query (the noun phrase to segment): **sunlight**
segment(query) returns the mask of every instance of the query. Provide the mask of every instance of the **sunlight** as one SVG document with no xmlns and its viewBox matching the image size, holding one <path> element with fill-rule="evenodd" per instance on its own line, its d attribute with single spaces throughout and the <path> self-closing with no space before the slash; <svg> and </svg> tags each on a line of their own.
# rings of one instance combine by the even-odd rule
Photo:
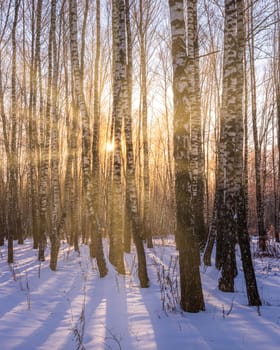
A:
<svg viewBox="0 0 280 350">
<path fill-rule="evenodd" d="M 113 152 L 114 150 L 114 144 L 111 142 L 107 142 L 106 145 L 106 151 L 109 152 Z"/>
</svg>

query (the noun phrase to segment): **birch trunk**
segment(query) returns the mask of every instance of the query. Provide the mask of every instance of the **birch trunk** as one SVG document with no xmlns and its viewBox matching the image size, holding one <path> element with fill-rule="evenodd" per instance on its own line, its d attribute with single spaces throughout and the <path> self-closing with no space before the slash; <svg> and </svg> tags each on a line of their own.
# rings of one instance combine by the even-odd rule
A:
<svg viewBox="0 0 280 350">
<path fill-rule="evenodd" d="M 43 121 L 44 121 L 45 129 L 41 126 L 40 132 L 41 132 L 40 138 L 41 152 L 41 156 L 39 168 L 39 200 L 40 222 L 39 230 L 38 235 L 38 245 L 39 249 L 38 254 L 38 261 L 45 261 L 44 251 L 46 242 L 47 230 L 47 207 L 48 185 L 49 157 L 50 128 L 50 113 L 45 113 Z M 35 85 L 34 90 L 36 91 L 37 82 L 36 80 L 37 76 L 37 72 L 40 66 L 40 51 L 41 29 L 42 4 L 42 0 L 39 0 L 37 4 L 37 8 L 36 37 L 35 60 L 34 76 L 33 84 Z M 52 60 L 52 53 L 53 27 L 49 34 L 49 46 L 48 50 L 49 68 L 48 74 L 50 83 L 48 87 L 49 89 L 51 88 Z M 50 89 L 48 95 L 49 100 L 50 98 Z"/>
<path fill-rule="evenodd" d="M 143 241 L 141 237 L 141 230 L 140 219 L 137 195 L 136 184 L 135 165 L 134 158 L 132 134 L 131 102 L 132 90 L 132 63 L 131 48 L 131 41 L 129 40 L 130 28 L 129 13 L 129 0 L 126 0 L 126 24 L 128 36 L 128 57 L 127 72 L 125 84 L 126 91 L 124 107 L 125 123 L 124 130 L 125 128 L 126 152 L 126 182 L 127 190 L 126 194 L 127 198 L 127 211 L 132 223 L 132 228 L 133 238 L 136 248 L 138 260 L 138 275 L 141 287 L 145 288 L 149 286 L 149 282 L 146 263 L 146 259 Z"/>
<path fill-rule="evenodd" d="M 224 40 L 223 84 L 222 110 L 221 115 L 221 136 L 219 148 L 219 175 L 217 206 L 217 247 L 219 254 L 218 267 L 221 268 L 221 277 L 219 281 L 219 289 L 223 291 L 234 292 L 234 278 L 236 274 L 235 257 L 236 223 L 237 215 L 235 197 L 236 188 L 235 185 L 235 170 L 234 157 L 236 118 L 236 112 L 235 107 L 237 102 L 235 91 L 237 87 L 236 68 L 236 48 L 235 44 L 236 36 L 236 8 L 235 1 L 229 0 L 225 0 Z"/>
<path fill-rule="evenodd" d="M 275 212 L 276 210 L 275 229 L 275 238 L 278 243 L 280 240 L 279 233 L 280 225 L 280 26 L 279 1 L 277 0 L 276 3 L 276 23 L 275 33 L 277 45 L 276 61 L 274 64 L 275 95 L 276 101 L 276 137 L 277 141 L 278 159 L 278 167 L 277 188 L 278 186 L 277 192 L 275 192 L 276 199 L 275 201 L 276 207 Z"/>
<path fill-rule="evenodd" d="M 125 92 L 124 85 L 126 77 L 126 69 L 125 19 L 124 0 L 113 0 L 112 5 L 112 10 L 113 48 L 114 53 L 113 70 L 113 102 L 112 119 L 114 122 L 114 148 L 113 171 L 112 207 L 112 217 L 111 228 L 112 228 L 110 244 L 110 256 L 112 264 L 116 267 L 119 273 L 125 273 L 123 254 L 124 249 L 123 244 L 123 238 L 122 205 L 121 167 L 121 141 L 123 102 L 124 104 Z"/>
<path fill-rule="evenodd" d="M 73 73 L 75 93 L 78 101 L 78 105 L 82 118 L 82 125 L 83 163 L 83 177 L 84 179 L 83 184 L 85 197 L 87 205 L 87 218 L 97 226 L 97 219 L 95 211 L 94 213 L 93 196 L 93 192 L 91 175 L 90 164 L 90 138 L 89 117 L 82 88 L 80 68 L 79 64 L 77 30 L 77 4 L 76 0 L 69 0 L 69 15 L 70 37 L 71 62 Z M 93 231 L 94 239 L 94 243 L 97 254 L 96 253 L 96 258 L 100 276 L 103 277 L 107 274 L 107 269 L 103 249 L 102 241 L 100 233 Z"/>
<path fill-rule="evenodd" d="M 100 108 L 99 85 L 100 56 L 100 18 L 100 0 L 96 0 L 96 53 L 94 69 L 94 103 L 93 107 L 94 111 L 93 136 L 92 153 L 92 166 L 93 188 L 93 192 L 94 210 L 96 214 L 99 218 L 98 207 L 101 198 L 100 193 L 100 164 L 99 149 L 100 127 Z M 91 228 L 96 232 L 100 231 L 100 224 Z M 93 250 L 93 254 L 95 257 L 97 253 L 95 250 L 93 237 L 92 236 Z"/>
<path fill-rule="evenodd" d="M 36 93 L 35 60 L 35 40 L 36 42 L 35 31 L 36 26 L 35 23 L 35 5 L 33 1 L 32 6 L 31 31 L 32 38 L 31 39 L 31 53 L 30 76 L 30 86 L 29 103 L 28 118 L 29 116 L 28 125 L 28 131 L 29 163 L 29 172 L 28 176 L 29 190 L 30 197 L 29 198 L 29 204 L 31 208 L 32 224 L 33 246 L 34 249 L 37 249 L 39 244 L 39 214 L 38 191 L 38 178 L 37 174 L 38 156 L 38 145 L 37 122 L 35 115 L 36 111 Z"/>
<path fill-rule="evenodd" d="M 244 176 L 243 163 L 244 133 L 243 110 L 242 105 L 243 101 L 244 81 L 244 70 L 245 36 L 244 13 L 244 0 L 236 0 L 237 27 L 236 50 L 237 59 L 236 66 L 236 77 L 237 81 L 236 88 L 236 111 L 236 126 L 235 131 L 236 135 L 235 148 L 235 174 L 236 178 L 235 182 L 237 187 L 236 193 L 237 213 L 237 233 L 246 285 L 249 306 L 258 306 L 262 304 L 259 296 L 254 269 L 251 256 L 250 242 L 247 225 L 246 199 L 245 196 L 247 176 Z"/>
<path fill-rule="evenodd" d="M 257 111 L 256 88 L 255 63 L 254 46 L 254 25 L 253 20 L 254 12 L 253 10 L 254 6 L 252 0 L 250 2 L 250 23 L 251 39 L 249 43 L 250 65 L 250 72 L 251 94 L 252 117 L 253 135 L 254 142 L 255 160 L 255 190 L 256 200 L 257 222 L 258 231 L 259 239 L 259 249 L 264 252 L 266 249 L 266 234 L 264 222 L 264 206 L 262 193 L 261 172 L 261 150 L 258 133 L 257 120 Z"/>
<path fill-rule="evenodd" d="M 57 89 L 58 75 L 57 48 L 55 31 L 56 29 L 56 1 L 52 0 L 51 5 L 51 19 L 50 40 L 50 44 L 52 47 L 52 71 L 51 94 L 51 147 L 51 174 L 52 196 L 51 221 L 51 227 L 49 235 L 51 244 L 50 261 L 50 266 L 51 270 L 56 270 L 59 250 L 60 238 L 59 240 L 60 205 L 60 189 L 58 167 L 58 122 L 57 101 L 58 87 Z"/>
<path fill-rule="evenodd" d="M 190 167 L 190 154 L 191 150 L 190 137 L 190 112 L 188 106 L 188 96 L 189 90 L 187 74 L 189 73 L 188 66 L 189 62 L 186 53 L 186 38 L 185 34 L 184 9 L 182 0 L 169 0 L 172 41 L 173 77 L 174 120 L 174 148 L 175 172 L 176 220 L 177 218 L 176 239 L 177 245 L 179 252 L 181 300 L 181 306 L 184 311 L 197 312 L 204 309 L 204 303 L 200 276 L 199 267 L 199 249 L 194 230 L 192 199 L 192 170 Z"/>
<path fill-rule="evenodd" d="M 204 157 L 202 149 L 201 106 L 201 99 L 199 69 L 199 58 L 198 35 L 197 12 L 197 0 L 187 0 L 188 34 L 188 55 L 191 67 L 189 77 L 191 108 L 191 140 L 192 184 L 193 205 L 194 211 L 194 221 L 195 233 L 202 249 L 205 245 L 206 241 L 206 233 L 204 215 L 204 191 L 203 168 Z"/>
<path fill-rule="evenodd" d="M 126 118 L 131 118 L 132 106 L 132 63 L 133 65 L 132 58 L 132 37 L 130 19 L 130 0 L 125 0 L 126 29 L 127 47 L 127 54 L 126 77 L 126 83 L 127 113 Z M 132 223 L 130 213 L 130 202 L 129 198 L 130 196 L 129 187 L 126 179 L 126 199 L 125 216 L 124 221 L 125 219 L 124 232 L 124 250 L 127 254 L 131 252 L 131 235 Z M 127 135 L 127 132 L 125 128 L 126 146 L 126 152 L 128 152 Z M 134 165 L 133 163 L 135 173 L 135 162 Z M 125 124 L 127 126 L 127 120 Z M 132 146 L 132 152 L 133 150 L 133 144 Z M 137 215 L 140 215 L 139 211 Z M 127 160 L 128 158 L 128 153 L 127 154 Z M 128 164 L 127 167 L 128 172 Z"/>
<path fill-rule="evenodd" d="M 147 45 L 146 40 L 147 32 L 145 32 L 143 20 L 143 1 L 141 0 L 139 1 L 140 15 L 139 23 L 140 29 L 140 59 L 141 81 L 141 89 L 140 93 L 141 97 L 141 112 L 142 124 L 143 146 L 143 167 L 144 189 L 144 195 L 143 202 L 144 206 L 143 211 L 143 221 L 144 237 L 146 238 L 148 247 L 151 248 L 153 247 L 151 231 L 150 206 L 150 186 L 149 163 L 149 158 L 148 135 L 148 117 L 147 94 L 147 48 L 146 50 Z"/>
<path fill-rule="evenodd" d="M 14 17 L 12 31 L 12 65 L 11 88 L 11 103 L 12 107 L 11 112 L 12 121 L 11 122 L 11 134 L 10 151 L 8 154 L 8 204 L 9 204 L 8 213 L 8 263 L 14 263 L 13 248 L 13 239 L 17 237 L 18 223 L 17 216 L 19 215 L 18 200 L 18 170 L 17 168 L 18 164 L 17 141 L 17 132 L 18 128 L 17 111 L 16 88 L 16 58 L 17 54 L 16 37 L 16 30 L 18 19 L 19 8 L 20 4 L 20 0 L 16 0 L 14 6 Z"/>
</svg>

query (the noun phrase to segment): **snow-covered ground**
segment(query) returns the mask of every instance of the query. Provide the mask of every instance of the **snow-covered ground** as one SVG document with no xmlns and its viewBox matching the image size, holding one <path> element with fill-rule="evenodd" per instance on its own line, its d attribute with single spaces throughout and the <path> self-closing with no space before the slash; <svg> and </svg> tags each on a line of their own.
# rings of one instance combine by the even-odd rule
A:
<svg viewBox="0 0 280 350">
<path fill-rule="evenodd" d="M 92 350 L 137 350 L 225 350 L 229 349 L 264 350 L 280 349 L 280 261 L 276 259 L 254 259 L 259 289 L 263 305 L 259 310 L 255 307 L 248 307 L 244 280 L 240 260 L 238 262 L 240 272 L 236 280 L 236 293 L 222 293 L 217 288 L 219 273 L 214 267 L 201 269 L 206 311 L 196 314 L 182 313 L 176 304 L 178 297 L 178 266 L 177 256 L 172 239 L 155 241 L 155 248 L 147 250 L 147 260 L 151 286 L 147 289 L 139 289 L 134 252 L 125 256 L 127 272 L 125 276 L 118 275 L 111 266 L 107 277 L 99 279 L 95 262 L 89 259 L 87 246 L 82 245 L 80 256 L 65 244 L 61 246 L 57 272 L 51 272 L 48 259 L 40 264 L 37 260 L 37 252 L 33 250 L 31 241 L 26 240 L 24 246 L 15 245 L 15 263 L 10 266 L 6 263 L 7 257 L 7 246 L 0 247 L 0 350 L 35 350 L 81 349 Z"/>
</svg>

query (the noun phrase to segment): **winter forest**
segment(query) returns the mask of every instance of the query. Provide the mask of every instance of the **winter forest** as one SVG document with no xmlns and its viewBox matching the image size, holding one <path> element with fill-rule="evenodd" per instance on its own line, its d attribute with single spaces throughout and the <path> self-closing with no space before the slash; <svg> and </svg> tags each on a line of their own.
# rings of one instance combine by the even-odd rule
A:
<svg viewBox="0 0 280 350">
<path fill-rule="evenodd" d="M 280 0 L 0 0 L 0 339 L 4 350 L 56 349 L 97 350 L 241 349 L 278 349 L 280 342 L 280 85 Z"/>
</svg>

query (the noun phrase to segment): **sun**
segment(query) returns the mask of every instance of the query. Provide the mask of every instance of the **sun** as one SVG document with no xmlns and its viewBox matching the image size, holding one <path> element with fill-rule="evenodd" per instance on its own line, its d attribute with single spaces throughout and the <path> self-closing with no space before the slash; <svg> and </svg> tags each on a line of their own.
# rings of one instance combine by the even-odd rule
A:
<svg viewBox="0 0 280 350">
<path fill-rule="evenodd" d="M 113 152 L 114 148 L 114 144 L 111 142 L 107 142 L 106 145 L 106 151 L 109 152 Z"/>
</svg>

